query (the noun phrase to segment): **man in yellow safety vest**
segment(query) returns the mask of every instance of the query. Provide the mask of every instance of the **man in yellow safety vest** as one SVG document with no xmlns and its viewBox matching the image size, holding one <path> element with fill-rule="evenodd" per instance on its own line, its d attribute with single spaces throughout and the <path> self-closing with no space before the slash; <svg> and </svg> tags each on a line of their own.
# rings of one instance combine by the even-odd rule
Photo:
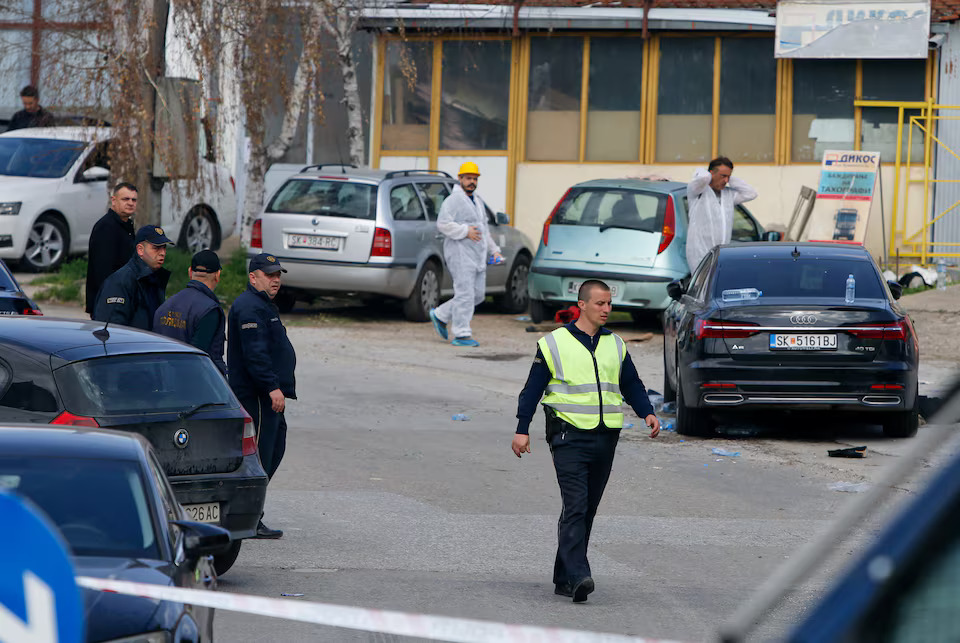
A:
<svg viewBox="0 0 960 643">
<path fill-rule="evenodd" d="M 594 518 L 608 480 L 623 420 L 622 403 L 627 402 L 651 430 L 650 438 L 658 437 L 660 424 L 622 338 L 603 327 L 612 308 L 610 287 L 598 279 L 583 282 L 578 294 L 579 318 L 540 339 L 536 356 L 525 386 L 519 397 L 518 424 L 511 448 L 517 457 L 530 452 L 528 427 L 541 399 L 546 417 L 547 437 L 559 483 L 563 506 L 558 529 L 558 544 L 553 579 L 556 594 L 572 598 L 573 602 L 584 602 L 595 587 L 586 553 Z"/>
</svg>

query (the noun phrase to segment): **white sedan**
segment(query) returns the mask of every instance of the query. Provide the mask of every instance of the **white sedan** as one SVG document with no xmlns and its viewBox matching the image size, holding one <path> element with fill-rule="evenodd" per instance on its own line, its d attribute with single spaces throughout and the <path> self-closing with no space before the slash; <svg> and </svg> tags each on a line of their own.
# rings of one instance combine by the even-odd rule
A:
<svg viewBox="0 0 960 643">
<path fill-rule="evenodd" d="M 93 225 L 109 208 L 108 188 L 111 129 L 87 127 L 51 127 L 23 129 L 0 134 L 0 259 L 19 261 L 21 269 L 39 271 L 55 270 L 69 255 L 86 253 Z M 178 246 L 192 252 L 206 248 L 216 249 L 234 230 L 237 209 L 234 182 L 227 169 L 201 158 L 199 162 L 199 183 L 191 188 L 187 180 L 167 180 L 161 191 L 161 224 Z M 146 222 L 146 216 L 140 212 L 134 219 L 136 226 Z M 129 180 L 124 177 L 114 177 L 115 181 Z M 138 186 L 141 191 L 149 186 Z"/>
</svg>

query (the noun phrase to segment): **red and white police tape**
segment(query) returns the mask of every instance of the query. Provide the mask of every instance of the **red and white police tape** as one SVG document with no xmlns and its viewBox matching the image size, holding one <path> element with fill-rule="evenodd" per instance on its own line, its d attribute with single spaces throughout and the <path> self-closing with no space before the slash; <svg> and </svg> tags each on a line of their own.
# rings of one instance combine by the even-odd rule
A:
<svg viewBox="0 0 960 643">
<path fill-rule="evenodd" d="M 477 620 L 389 611 L 285 599 L 279 599 L 125 581 L 110 580 L 81 576 L 76 579 L 78 585 L 86 588 L 221 609 L 328 626 L 462 643 L 679 643 L 674 641 L 555 628 L 508 624 Z"/>
</svg>

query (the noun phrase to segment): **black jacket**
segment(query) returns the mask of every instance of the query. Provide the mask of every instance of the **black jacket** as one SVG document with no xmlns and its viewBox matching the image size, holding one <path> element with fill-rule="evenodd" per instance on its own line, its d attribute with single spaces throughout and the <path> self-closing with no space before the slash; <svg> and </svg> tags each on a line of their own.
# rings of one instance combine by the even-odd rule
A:
<svg viewBox="0 0 960 643">
<path fill-rule="evenodd" d="M 86 282 L 86 312 L 92 316 L 95 306 L 96 297 L 106 279 L 130 260 L 135 251 L 135 233 L 132 221 L 123 221 L 117 213 L 111 209 L 94 224 L 89 240 L 88 263 Z"/>
<path fill-rule="evenodd" d="M 34 127 L 46 127 L 54 125 L 54 117 L 50 112 L 40 107 L 37 112 L 31 113 L 24 110 L 20 110 L 13 115 L 8 125 L 7 132 L 19 129 Z"/>
<path fill-rule="evenodd" d="M 227 369 L 224 359 L 225 331 L 225 315 L 217 297 L 209 287 L 197 280 L 190 280 L 184 289 L 169 298 L 157 310 L 154 317 L 154 331 L 192 345 L 208 353 L 219 370 L 226 376 Z"/>
<path fill-rule="evenodd" d="M 152 331 L 156 311 L 165 299 L 165 289 L 171 273 L 163 267 L 154 272 L 138 255 L 134 255 L 127 263 L 107 278 L 97 296 L 93 319 Z"/>
<path fill-rule="evenodd" d="M 228 342 L 227 357 L 229 382 L 235 394 L 242 399 L 265 395 L 279 387 L 285 397 L 296 399 L 295 378 L 296 354 L 280 319 L 278 310 L 267 294 L 248 285 L 247 289 L 237 297 L 230 309 L 228 316 Z"/>
<path fill-rule="evenodd" d="M 516 433 L 528 434 L 529 426 L 552 375 L 538 346 L 536 356 L 529 372 L 527 381 L 520 395 L 517 414 L 518 422 Z M 621 367 L 619 384 L 624 401 L 631 406 L 635 413 L 642 419 L 654 412 L 644 385 L 640 379 L 629 353 L 626 353 Z M 575 326 L 575 321 L 564 325 L 575 338 L 583 344 L 592 354 L 595 350 L 601 336 L 612 333 L 608 329 L 601 327 L 596 335 L 590 336 Z M 597 428 L 606 429 L 605 424 Z"/>
</svg>

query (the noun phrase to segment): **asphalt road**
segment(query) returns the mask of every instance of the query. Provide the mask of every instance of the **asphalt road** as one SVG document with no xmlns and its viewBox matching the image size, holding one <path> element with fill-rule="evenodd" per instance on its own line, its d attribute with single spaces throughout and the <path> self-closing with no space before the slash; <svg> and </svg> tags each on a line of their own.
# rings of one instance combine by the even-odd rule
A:
<svg viewBox="0 0 960 643">
<path fill-rule="evenodd" d="M 516 397 L 524 382 L 538 334 L 523 331 L 530 323 L 509 315 L 481 314 L 474 329 L 482 348 L 466 349 L 443 345 L 429 325 L 404 323 L 395 312 L 348 308 L 294 313 L 285 318 L 298 353 L 298 401 L 288 403 L 288 452 L 268 492 L 265 522 L 286 532 L 280 541 L 246 541 L 234 569 L 221 579 L 221 590 L 274 597 L 297 593 L 310 601 L 693 641 L 711 638 L 719 625 L 776 567 L 825 526 L 856 496 L 829 490 L 835 481 L 873 481 L 886 464 L 907 450 L 910 440 L 886 440 L 877 426 L 807 425 L 784 427 L 761 418 L 727 428 L 726 436 L 712 440 L 684 439 L 668 431 L 654 441 L 636 427 L 622 436 L 610 483 L 594 527 L 590 557 L 597 589 L 586 604 L 576 605 L 552 593 L 551 575 L 560 499 L 539 416 L 533 421 L 533 454 L 519 461 L 508 447 L 515 427 Z M 220 611 L 215 629 L 219 639 L 234 641 L 394 641 L 400 638 Z M 659 389 L 662 373 L 660 335 L 628 344 L 648 387 Z M 815 576 L 766 627 L 774 628 L 787 622 L 822 589 L 822 576 Z M 866 460 L 827 459 L 827 448 L 869 444 Z M 925 366 L 928 385 L 936 385 L 946 376 L 948 364 Z M 624 322 L 616 329 L 627 338 L 644 336 Z M 734 458 L 712 455 L 714 446 L 742 453 Z M 849 558 L 852 546 L 825 567 L 832 570 Z M 894 502 L 908 494 L 909 485 L 894 491 Z M 469 421 L 451 421 L 454 413 L 467 413 Z M 867 524 L 853 545 L 871 532 Z"/>
<path fill-rule="evenodd" d="M 300 310 L 284 317 L 298 353 L 299 400 L 288 402 L 289 439 L 286 457 L 268 492 L 266 522 L 287 532 L 280 541 L 246 541 L 235 567 L 221 579 L 221 591 L 279 597 L 283 594 L 304 594 L 299 600 L 692 641 L 712 639 L 721 623 L 774 571 L 859 496 L 829 489 L 836 482 L 875 482 L 887 466 L 908 451 L 913 440 L 885 440 L 877 426 L 836 424 L 827 418 L 785 426 L 778 418 L 760 417 L 724 427 L 722 436 L 714 440 L 686 439 L 667 431 L 654 441 L 637 428 L 623 432 L 610 482 L 595 525 L 590 554 L 597 590 L 586 604 L 576 605 L 552 593 L 551 574 L 560 501 L 539 414 L 532 427 L 533 454 L 518 460 L 508 448 L 515 427 L 516 397 L 525 379 L 536 340 L 548 325 L 527 333 L 530 321 L 484 309 L 474 322 L 479 349 L 454 348 L 441 342 L 430 325 L 405 323 L 397 310 L 334 305 Z M 401 641 L 399 637 L 319 626 L 221 611 L 215 621 L 219 641 Z M 878 526 L 880 517 L 867 520 L 762 627 L 759 640 L 770 640 L 819 594 L 829 573 L 842 567 Z M 621 321 L 610 325 L 624 337 L 646 386 L 659 389 L 662 381 L 662 335 Z M 921 393 L 936 394 L 953 374 L 956 362 L 928 350 L 920 366 Z M 921 460 L 918 475 L 892 489 L 885 510 L 904 500 L 941 454 L 933 453 Z M 867 444 L 867 459 L 853 460 L 826 458 L 827 449 Z M 45 304 L 47 316 L 84 317 L 78 307 Z M 958 309 L 956 297 L 929 296 L 936 314 Z M 734 458 L 712 455 L 714 446 L 742 454 Z M 951 335 L 930 336 L 923 341 L 951 343 Z M 451 421 L 455 413 L 467 413 L 469 422 Z"/>
</svg>

